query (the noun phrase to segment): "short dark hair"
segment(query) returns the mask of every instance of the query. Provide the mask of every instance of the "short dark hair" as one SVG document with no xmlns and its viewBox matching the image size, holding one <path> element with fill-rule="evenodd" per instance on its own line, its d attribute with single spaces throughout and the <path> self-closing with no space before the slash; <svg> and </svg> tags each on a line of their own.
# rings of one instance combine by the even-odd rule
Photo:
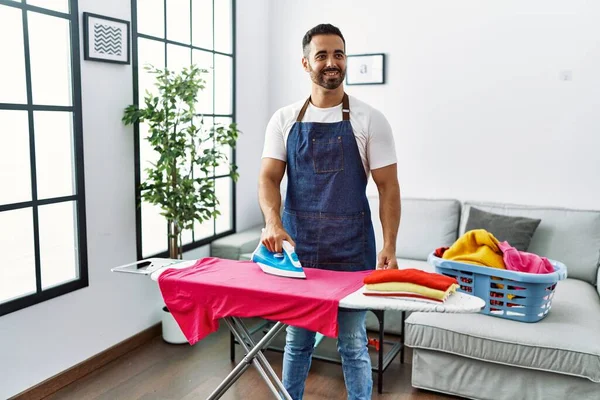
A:
<svg viewBox="0 0 600 400">
<path fill-rule="evenodd" d="M 339 36 L 342 40 L 345 48 L 345 40 L 340 30 L 336 27 L 330 24 L 320 24 L 307 31 L 303 38 L 302 43 L 303 52 L 304 56 L 308 58 L 309 50 L 309 46 L 313 36 L 320 35 L 335 35 Z"/>
</svg>

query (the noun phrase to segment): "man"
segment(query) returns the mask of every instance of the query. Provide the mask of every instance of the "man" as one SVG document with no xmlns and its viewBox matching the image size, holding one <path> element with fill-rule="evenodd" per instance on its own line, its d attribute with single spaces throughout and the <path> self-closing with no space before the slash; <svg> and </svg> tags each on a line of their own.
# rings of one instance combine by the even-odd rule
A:
<svg viewBox="0 0 600 400">
<path fill-rule="evenodd" d="M 400 198 L 394 141 L 391 129 L 383 114 L 364 103 L 344 93 L 343 83 L 346 71 L 345 41 L 339 29 L 329 24 L 321 24 L 309 30 L 303 38 L 303 69 L 310 74 L 312 85 L 310 98 L 280 109 L 272 117 L 267 128 L 259 181 L 259 200 L 266 224 L 261 241 L 272 252 L 282 252 L 282 240 L 287 240 L 294 246 L 303 267 L 343 271 L 358 271 L 379 268 L 397 268 L 395 248 L 400 216 Z M 339 329 L 338 344 L 349 399 L 371 399 L 372 377 L 365 325 L 366 311 L 340 310 L 338 316 Z M 290 326 L 287 330 L 283 367 L 283 383 L 293 399 L 301 399 L 310 366 L 315 337 L 315 332 Z M 366 195 L 366 185 L 371 173 L 378 188 L 380 201 L 379 215 L 382 222 L 384 245 L 377 257 L 370 210 Z M 283 217 L 280 212 L 281 202 L 280 185 L 286 169 L 288 182 Z"/>
</svg>

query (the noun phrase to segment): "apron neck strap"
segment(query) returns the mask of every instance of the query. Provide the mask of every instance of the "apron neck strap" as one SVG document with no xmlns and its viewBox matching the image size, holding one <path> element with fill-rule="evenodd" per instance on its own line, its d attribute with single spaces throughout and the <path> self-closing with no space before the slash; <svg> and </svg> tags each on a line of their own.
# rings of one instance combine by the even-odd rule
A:
<svg viewBox="0 0 600 400">
<path fill-rule="evenodd" d="M 345 121 L 349 121 L 350 117 L 349 97 L 345 92 L 343 97 L 342 104 L 342 108 L 343 120 Z M 310 103 L 311 98 L 309 97 L 305 102 L 299 113 L 296 121 L 301 122 Z"/>
</svg>

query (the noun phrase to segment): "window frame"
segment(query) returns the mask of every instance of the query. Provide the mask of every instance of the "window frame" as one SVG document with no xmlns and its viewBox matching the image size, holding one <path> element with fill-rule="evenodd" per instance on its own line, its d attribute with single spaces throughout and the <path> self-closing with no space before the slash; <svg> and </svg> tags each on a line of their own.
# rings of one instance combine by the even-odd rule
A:
<svg viewBox="0 0 600 400">
<path fill-rule="evenodd" d="M 28 116 L 30 163 L 32 192 L 30 201 L 7 204 L 0 204 L 0 212 L 31 208 L 33 222 L 36 292 L 32 294 L 22 296 L 15 299 L 0 303 L 0 317 L 7 314 L 38 304 L 85 287 L 89 286 L 88 271 L 87 238 L 85 197 L 83 139 L 81 90 L 81 71 L 78 0 L 69 0 L 70 13 L 60 12 L 19 2 L 0 0 L 0 5 L 21 9 L 23 21 L 24 54 L 27 98 L 27 104 L 0 103 L 0 110 L 26 111 Z M 28 19 L 26 14 L 31 11 L 68 20 L 70 24 L 71 56 L 71 84 L 72 106 L 33 105 L 33 96 Z M 75 186 L 73 195 L 49 198 L 41 200 L 37 199 L 37 174 L 35 162 L 35 146 L 34 115 L 35 111 L 60 111 L 72 113 Z M 39 206 L 73 201 L 76 207 L 77 249 L 79 276 L 74 280 L 42 290 L 41 279 L 40 230 L 38 212 Z"/>
<path fill-rule="evenodd" d="M 231 84 L 232 92 L 231 114 L 215 114 L 215 79 L 213 74 L 213 114 L 196 114 L 200 116 L 213 118 L 231 118 L 232 122 L 236 122 L 236 0 L 231 0 L 231 54 L 218 51 L 214 49 L 215 37 L 215 0 L 212 0 L 213 8 L 212 23 L 213 41 L 213 50 L 193 45 L 193 39 L 189 44 L 167 39 L 167 4 L 168 0 L 164 0 L 164 38 L 154 36 L 138 32 L 137 13 L 137 0 L 131 0 L 132 19 L 131 17 L 132 39 L 133 100 L 135 105 L 139 107 L 139 73 L 138 42 L 139 38 L 161 42 L 165 44 L 165 66 L 168 65 L 168 45 L 170 44 L 184 47 L 191 50 L 197 50 L 212 53 L 214 59 L 215 54 L 231 57 L 232 61 L 232 80 Z M 140 130 L 139 123 L 135 123 L 134 127 L 135 200 L 136 208 L 136 251 L 138 260 L 156 257 L 169 258 L 169 250 L 143 256 L 143 238 L 142 224 L 141 193 L 140 189 L 141 179 L 140 156 Z M 182 251 L 186 252 L 206 245 L 220 238 L 233 234 L 237 231 L 236 214 L 236 196 L 237 184 L 227 175 L 214 175 L 211 179 L 231 179 L 231 229 L 215 235 L 217 218 L 212 218 L 213 228 L 213 235 L 196 241 L 192 232 L 192 242 L 182 245 Z M 193 38 L 193 0 L 190 0 L 190 38 Z M 231 163 L 236 163 L 236 150 L 234 147 L 231 152 Z M 168 224 L 165 220 L 165 234 L 168 230 Z"/>
</svg>

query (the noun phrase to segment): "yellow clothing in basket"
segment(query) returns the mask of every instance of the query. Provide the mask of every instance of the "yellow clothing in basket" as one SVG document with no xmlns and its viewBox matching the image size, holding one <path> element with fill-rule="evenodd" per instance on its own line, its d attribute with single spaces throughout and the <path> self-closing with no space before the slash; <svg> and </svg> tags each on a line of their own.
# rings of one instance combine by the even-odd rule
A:
<svg viewBox="0 0 600 400">
<path fill-rule="evenodd" d="M 443 259 L 502 269 L 506 269 L 503 259 L 503 254 L 498 246 L 499 242 L 491 233 L 483 229 L 475 229 L 467 232 L 458 239 L 455 242 L 450 248 L 445 251 L 442 257 Z"/>
</svg>

